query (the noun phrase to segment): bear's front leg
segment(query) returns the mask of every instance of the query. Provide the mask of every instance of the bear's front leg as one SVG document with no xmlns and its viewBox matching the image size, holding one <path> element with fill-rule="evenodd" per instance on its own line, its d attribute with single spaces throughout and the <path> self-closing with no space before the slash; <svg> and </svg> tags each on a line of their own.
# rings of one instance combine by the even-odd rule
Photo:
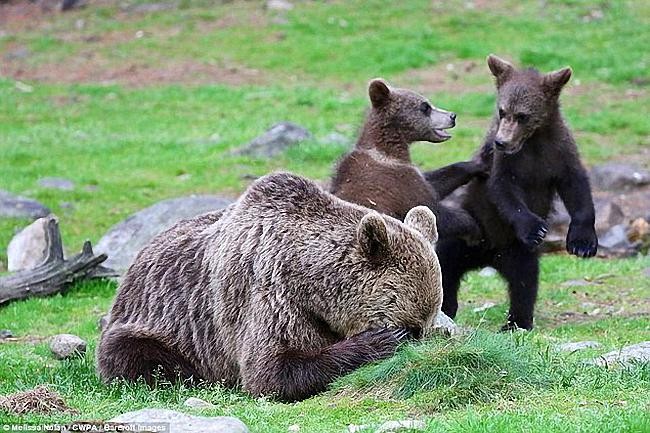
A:
<svg viewBox="0 0 650 433">
<path fill-rule="evenodd" d="M 595 230 L 595 213 L 588 176 L 579 161 L 575 161 L 565 172 L 558 184 L 558 192 L 566 207 L 571 217 L 571 221 L 566 240 L 566 248 L 569 253 L 583 258 L 592 257 L 597 253 L 598 240 Z"/>
<path fill-rule="evenodd" d="M 305 399 L 323 391 L 337 378 L 352 371 L 365 364 L 392 356 L 401 343 L 411 338 L 410 332 L 402 328 L 383 328 L 368 330 L 314 352 L 306 352 L 275 345 L 276 353 L 258 353 L 255 348 L 251 348 L 249 359 L 241 366 L 243 387 L 255 396 L 270 395 L 282 401 L 295 401 Z"/>
<path fill-rule="evenodd" d="M 512 226 L 519 241 L 531 251 L 536 249 L 543 241 L 548 231 L 548 225 L 544 220 L 529 210 L 524 200 L 525 194 L 519 186 L 514 183 L 515 177 L 506 173 L 488 181 L 488 193 L 490 200 L 495 206 L 500 216 Z"/>
</svg>

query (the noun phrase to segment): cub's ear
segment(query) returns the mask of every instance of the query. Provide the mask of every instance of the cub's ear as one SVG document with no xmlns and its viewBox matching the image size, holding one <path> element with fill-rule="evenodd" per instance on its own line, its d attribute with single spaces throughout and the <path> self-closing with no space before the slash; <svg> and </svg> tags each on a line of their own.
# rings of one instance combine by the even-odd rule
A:
<svg viewBox="0 0 650 433">
<path fill-rule="evenodd" d="M 487 58 L 487 63 L 490 70 L 493 75 L 497 81 L 497 85 L 503 84 L 509 77 L 514 68 L 512 64 L 500 58 L 493 54 L 490 54 Z"/>
<path fill-rule="evenodd" d="M 389 250 L 389 242 L 386 224 L 382 217 L 377 213 L 369 213 L 362 218 L 357 229 L 357 236 L 362 252 L 368 257 L 374 260 L 380 259 L 386 256 Z"/>
<path fill-rule="evenodd" d="M 408 226 L 418 231 L 427 239 L 432 243 L 438 242 L 438 234 L 435 215 L 427 206 L 418 206 L 411 209 L 407 214 L 404 223 Z"/>
<path fill-rule="evenodd" d="M 572 70 L 569 66 L 565 68 L 551 72 L 545 75 L 543 79 L 544 86 L 551 92 L 555 94 L 559 94 L 564 85 L 570 80 L 572 74 Z"/>
<path fill-rule="evenodd" d="M 379 108 L 385 105 L 389 101 L 390 95 L 390 89 L 386 81 L 380 78 L 376 78 L 370 82 L 368 91 L 371 102 L 374 108 Z"/>
</svg>

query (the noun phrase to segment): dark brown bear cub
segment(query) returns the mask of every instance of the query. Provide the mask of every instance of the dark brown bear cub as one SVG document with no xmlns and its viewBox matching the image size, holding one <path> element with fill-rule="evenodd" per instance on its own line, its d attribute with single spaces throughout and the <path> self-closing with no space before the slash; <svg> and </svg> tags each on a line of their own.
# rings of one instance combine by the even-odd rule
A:
<svg viewBox="0 0 650 433">
<path fill-rule="evenodd" d="M 576 144 L 561 115 L 558 101 L 561 90 L 571 77 L 571 68 L 566 68 L 544 75 L 533 69 L 517 70 L 509 63 L 492 55 L 488 57 L 489 68 L 496 79 L 497 95 L 497 111 L 484 143 L 476 158 L 491 167 L 489 178 L 472 180 L 464 197 L 463 206 L 480 224 L 486 240 L 479 246 L 469 246 L 461 239 L 446 239 L 437 244 L 443 275 L 444 298 L 443 311 L 452 318 L 458 309 L 457 294 L 461 278 L 468 270 L 488 265 L 494 266 L 509 284 L 510 310 L 504 330 L 516 328 L 532 329 L 534 306 L 538 289 L 539 255 L 537 248 L 543 240 L 548 229 L 545 221 L 551 209 L 554 195 L 558 193 L 572 217 L 566 241 L 567 251 L 582 258 L 596 255 L 598 242 L 594 227 L 594 207 L 587 173 L 580 161 Z"/>
<path fill-rule="evenodd" d="M 441 238 L 453 235 L 476 239 L 481 235 L 476 222 L 463 210 L 444 207 L 438 202 L 477 175 L 483 173 L 484 168 L 474 162 L 461 162 L 424 174 L 411 162 L 409 146 L 415 141 L 443 142 L 452 137 L 445 131 L 455 126 L 455 114 L 435 107 L 423 96 L 406 89 L 390 88 L 386 82 L 375 78 L 369 85 L 369 96 L 372 105 L 355 148 L 352 152 L 344 156 L 338 164 L 332 181 L 331 192 L 342 199 L 370 208 L 402 220 L 411 208 L 420 205 L 428 206 L 437 215 Z"/>
<path fill-rule="evenodd" d="M 98 368 L 102 379 L 125 378 L 133 381 L 141 377 L 151 383 L 158 376 L 167 379 L 190 379 L 233 386 L 239 385 L 254 395 L 271 395 L 284 400 L 300 400 L 324 390 L 334 379 L 368 362 L 388 357 L 408 335 L 418 335 L 430 328 L 442 302 L 440 269 L 432 243 L 438 239 L 434 214 L 426 207 L 413 208 L 406 216 L 404 223 L 357 205 L 347 203 L 320 189 L 315 183 L 285 172 L 263 177 L 251 185 L 238 201 L 222 212 L 211 213 L 181 222 L 159 236 L 140 252 L 122 282 L 98 348 Z"/>
</svg>

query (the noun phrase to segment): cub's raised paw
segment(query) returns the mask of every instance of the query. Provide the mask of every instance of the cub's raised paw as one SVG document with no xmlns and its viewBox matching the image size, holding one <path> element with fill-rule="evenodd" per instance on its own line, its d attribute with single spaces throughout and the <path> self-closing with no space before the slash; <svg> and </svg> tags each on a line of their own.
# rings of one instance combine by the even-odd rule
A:
<svg viewBox="0 0 650 433">
<path fill-rule="evenodd" d="M 594 229 L 591 227 L 584 229 L 577 227 L 570 226 L 569 232 L 567 236 L 566 248 L 568 253 L 579 257 L 586 258 L 595 256 L 597 252 L 598 242 L 597 236 Z"/>
<path fill-rule="evenodd" d="M 517 229 L 517 235 L 520 241 L 531 250 L 537 248 L 543 241 L 548 231 L 548 226 L 545 221 L 538 217 L 534 216 L 527 221 L 521 224 Z"/>
</svg>

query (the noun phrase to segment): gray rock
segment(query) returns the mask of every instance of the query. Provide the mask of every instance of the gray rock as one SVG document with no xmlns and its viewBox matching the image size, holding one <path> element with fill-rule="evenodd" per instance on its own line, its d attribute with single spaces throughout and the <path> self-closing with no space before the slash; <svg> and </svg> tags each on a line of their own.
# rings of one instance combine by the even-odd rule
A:
<svg viewBox="0 0 650 433">
<path fill-rule="evenodd" d="M 81 356 L 86 352 L 86 342 L 78 336 L 70 334 L 60 334 L 55 336 L 54 336 L 50 342 L 50 347 L 51 351 L 55 357 L 60 360 Z"/>
<path fill-rule="evenodd" d="M 600 247 L 612 250 L 617 249 L 628 249 L 632 247 L 628 239 L 627 234 L 626 225 L 620 224 L 613 227 L 602 236 L 599 240 L 599 245 Z"/>
<path fill-rule="evenodd" d="M 13 334 L 11 330 L 6 329 L 2 329 L 1 331 L 0 329 L 0 340 L 1 340 L 14 337 L 13 336 Z"/>
<path fill-rule="evenodd" d="M 608 199 L 596 199 L 594 203 L 596 215 L 595 226 L 596 231 L 599 236 L 602 236 L 614 226 L 625 223 L 626 219 L 624 212 L 618 204 Z"/>
<path fill-rule="evenodd" d="M 622 349 L 609 352 L 592 360 L 591 363 L 601 366 L 626 365 L 628 365 L 634 362 L 642 362 L 640 363 L 650 362 L 650 341 L 645 341 L 640 343 L 623 347 Z"/>
<path fill-rule="evenodd" d="M 456 325 L 454 321 L 441 311 L 440 311 L 437 316 L 431 329 L 425 331 L 425 336 L 438 334 L 439 335 L 447 336 L 447 337 L 456 335 L 460 333 L 460 328 Z"/>
<path fill-rule="evenodd" d="M 100 331 L 103 331 L 106 327 L 110 321 L 110 313 L 108 313 L 104 315 L 100 317 L 100 318 L 98 321 L 98 327 Z"/>
<path fill-rule="evenodd" d="M 281 11 L 288 11 L 293 9 L 294 5 L 288 1 L 284 0 L 267 0 L 266 4 L 266 8 L 270 10 Z"/>
<path fill-rule="evenodd" d="M 169 423 L 167 431 L 175 433 L 248 433 L 249 431 L 245 424 L 237 418 L 231 417 L 208 417 L 194 416 L 175 411 L 164 409 L 143 409 L 137 411 L 129 412 L 118 416 L 108 421 L 119 423 Z"/>
<path fill-rule="evenodd" d="M 169 228 L 180 220 L 190 218 L 207 212 L 221 209 L 232 203 L 231 199 L 221 197 L 205 195 L 198 195 L 164 200 L 134 214 L 111 228 L 100 240 L 95 248 L 96 253 L 106 253 L 108 258 L 103 265 L 118 272 L 124 272 L 139 251 L 154 237 L 161 232 Z"/>
<path fill-rule="evenodd" d="M 8 271 L 12 272 L 25 269 L 32 269 L 43 263 L 45 258 L 47 245 L 46 240 L 46 229 L 50 217 L 38 219 L 28 226 L 23 229 L 14 236 L 7 247 Z"/>
<path fill-rule="evenodd" d="M 189 397 L 184 403 L 185 406 L 193 408 L 201 409 L 208 408 L 212 408 L 217 407 L 211 403 L 201 399 L 193 397 Z"/>
<path fill-rule="evenodd" d="M 0 190 L 0 218 L 20 218 L 37 219 L 49 215 L 51 211 L 46 207 L 34 200 L 18 196 L 15 196 L 5 191 Z"/>
<path fill-rule="evenodd" d="M 290 122 L 281 122 L 273 126 L 262 135 L 254 139 L 249 143 L 243 147 L 233 152 L 238 155 L 245 155 L 260 158 L 268 158 L 276 156 L 283 152 L 288 148 L 293 145 L 312 138 L 312 134 L 308 130 Z"/>
<path fill-rule="evenodd" d="M 75 186 L 74 182 L 68 179 L 56 177 L 46 177 L 38 179 L 38 186 L 49 189 L 55 189 L 65 191 L 70 191 L 74 190 Z"/>
<path fill-rule="evenodd" d="M 422 430 L 426 429 L 426 425 L 423 421 L 417 420 L 401 420 L 397 421 L 392 421 L 384 422 L 376 431 L 376 433 L 388 433 L 405 431 Z"/>
<path fill-rule="evenodd" d="M 497 273 L 496 269 L 493 268 L 488 266 L 489 267 L 485 267 L 479 272 L 479 276 L 484 277 L 492 277 L 496 275 Z"/>
<path fill-rule="evenodd" d="M 597 348 L 601 346 L 600 342 L 592 341 L 582 341 L 578 342 L 572 342 L 560 344 L 556 346 L 556 350 L 567 352 L 574 352 L 586 349 Z"/>
<path fill-rule="evenodd" d="M 605 164 L 593 167 L 590 174 L 592 185 L 595 189 L 612 190 L 627 190 L 650 184 L 650 172 L 630 164 L 614 163 L 607 163 Z"/>
</svg>

